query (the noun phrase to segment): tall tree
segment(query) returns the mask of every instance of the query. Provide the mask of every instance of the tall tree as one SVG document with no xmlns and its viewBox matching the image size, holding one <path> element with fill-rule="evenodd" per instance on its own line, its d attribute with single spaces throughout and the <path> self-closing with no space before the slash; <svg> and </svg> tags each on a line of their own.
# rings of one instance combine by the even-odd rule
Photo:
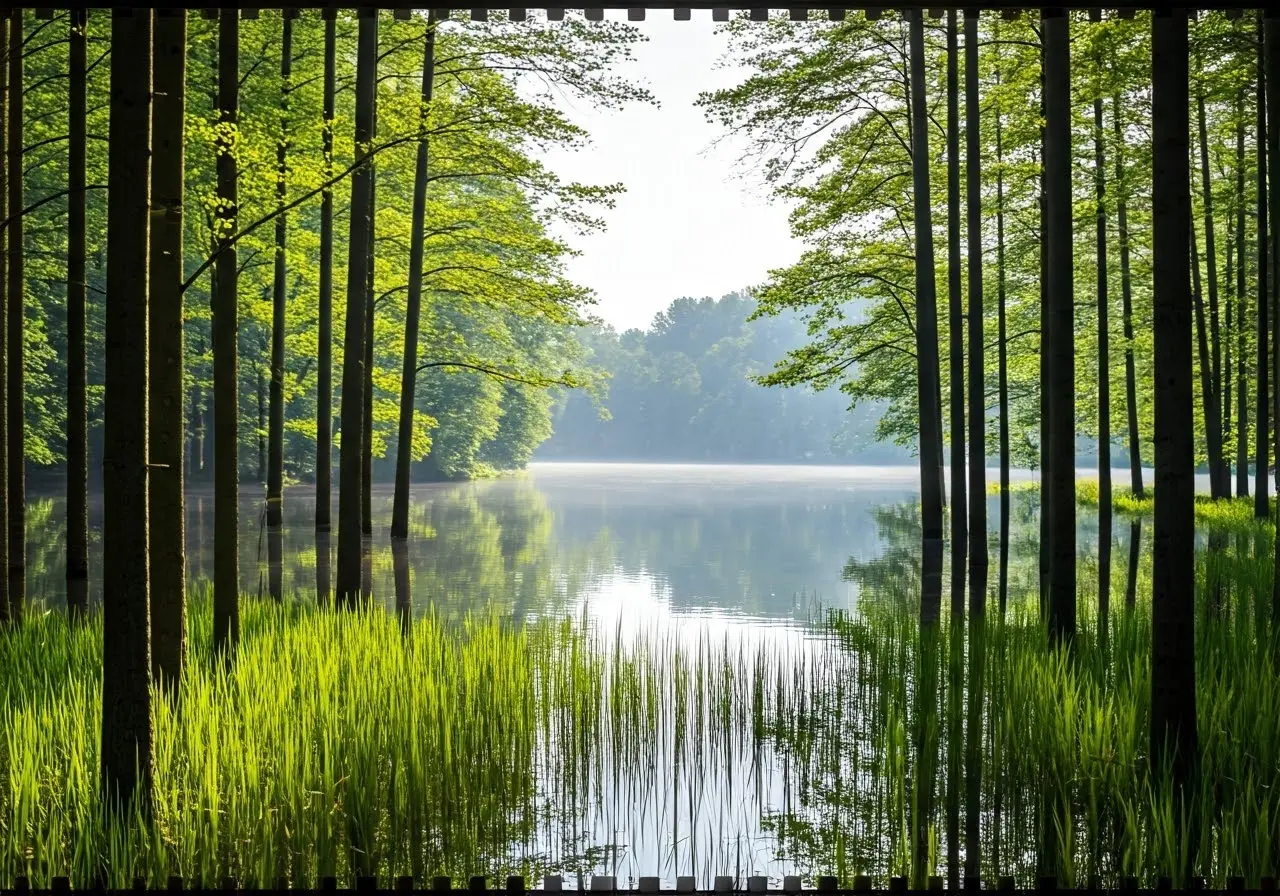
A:
<svg viewBox="0 0 1280 896">
<path fill-rule="evenodd" d="M 1225 466 L 1221 407 L 1223 383 L 1216 242 L 1216 232 L 1213 207 L 1213 191 L 1209 158 L 1206 104 L 1202 76 L 1199 80 L 1196 100 L 1198 125 L 1203 207 L 1205 222 L 1205 284 L 1208 298 L 1210 366 L 1210 393 L 1208 397 L 1214 408 L 1213 416 L 1216 424 L 1207 435 L 1212 495 L 1216 499 L 1229 497 L 1229 469 Z M 1192 257 L 1198 272 L 1199 266 Z"/>
<path fill-rule="evenodd" d="M 68 246 L 67 269 L 67 543 L 66 574 L 68 611 L 74 615 L 84 615 L 88 601 L 88 444 L 86 326 L 86 194 L 87 144 L 87 10 L 72 11 L 69 31 L 68 128 Z"/>
<path fill-rule="evenodd" d="M 162 87 L 153 99 L 151 193 L 154 218 L 150 233 L 149 332 L 149 451 L 153 471 L 149 483 L 149 515 L 155 524 L 150 530 L 149 555 L 153 675 L 157 682 L 174 686 L 180 679 L 186 650 L 184 487 L 183 314 L 183 232 L 186 9 L 157 10 L 154 25 L 154 81 Z"/>
<path fill-rule="evenodd" d="M 8 518 L 8 440 L 0 436 L 0 622 L 8 622 L 13 619 L 7 572 L 8 564 L 7 522 Z M 7 327 L 9 295 L 7 273 L 10 227 L 0 228 L 0 421 L 7 421 L 7 410 L 9 402 L 7 368 Z M 7 149 L 9 138 L 7 107 L 9 100 L 8 66 L 0 64 L 0 218 L 7 221 L 10 212 L 7 184 Z M 8 35 L 12 17 L 0 15 L 0 46 L 8 47 Z"/>
<path fill-rule="evenodd" d="M 1053 357 L 1052 338 L 1053 319 L 1050 289 L 1049 256 L 1049 225 L 1046 190 L 1047 136 L 1045 121 L 1048 114 L 1045 104 L 1046 93 L 1045 70 L 1047 65 L 1042 26 L 1040 46 L 1040 63 L 1039 192 L 1038 196 L 1039 228 L 1039 275 L 1038 280 L 1040 331 L 1039 372 L 1039 459 L 1041 474 L 1039 528 L 1039 598 L 1041 615 L 1047 618 L 1053 558 L 1053 510 L 1052 465 L 1054 460 L 1052 446 L 1054 417 L 1051 406 L 1053 396 L 1051 374 Z"/>
<path fill-rule="evenodd" d="M 1099 532 L 1098 580 L 1100 606 L 1105 606 L 1110 592 L 1112 540 L 1112 505 L 1110 403 L 1110 353 L 1107 224 L 1103 97 L 1103 76 L 1104 62 L 1100 49 L 1094 60 L 1096 85 L 1093 107 L 1094 117 L 1094 164 L 1096 208 L 1096 262 L 1098 414 Z M 1090 21 L 1097 26 L 1102 22 L 1101 10 L 1094 9 L 1089 12 Z"/>
<path fill-rule="evenodd" d="M 375 10 L 359 10 L 356 88 L 355 142 L 357 167 L 352 175 L 349 252 L 342 388 L 338 551 L 336 581 L 337 600 L 341 605 L 356 606 L 360 601 L 361 534 L 363 400 L 366 278 L 369 258 L 372 173 L 369 158 L 373 136 L 373 108 L 376 86 L 378 17 Z"/>
<path fill-rule="evenodd" d="M 947 12 L 947 136 L 948 238 L 949 336 L 951 455 L 951 610 L 953 615 L 964 615 L 965 564 L 967 557 L 967 528 L 965 440 L 964 323 L 961 267 L 959 129 L 959 95 L 957 23 L 957 11 L 953 8 Z"/>
<path fill-rule="evenodd" d="M 1235 366 L 1233 337 L 1238 326 L 1235 319 L 1237 300 L 1234 288 L 1234 249 L 1231 222 L 1228 217 L 1224 249 L 1223 302 L 1225 317 L 1223 332 L 1223 363 L 1220 396 L 1221 400 L 1223 476 L 1225 498 L 1231 496 L 1232 452 L 1231 438 L 1234 431 L 1234 386 Z"/>
<path fill-rule="evenodd" d="M 1255 435 L 1255 471 L 1254 514 L 1257 519 L 1269 518 L 1270 417 L 1269 276 L 1267 153 L 1268 124 L 1265 92 L 1267 84 L 1265 61 L 1263 15 L 1259 10 L 1257 32 L 1257 81 L 1258 85 L 1256 113 L 1257 179 L 1257 344 L 1256 395 L 1257 405 Z"/>
<path fill-rule="evenodd" d="M 925 554 L 921 614 L 925 624 L 936 622 L 940 613 L 941 568 L 930 559 L 935 553 L 940 558 L 943 535 L 942 506 L 943 469 L 940 440 L 939 383 L 939 364 L 935 265 L 933 241 L 928 142 L 928 113 L 926 98 L 923 9 L 910 12 L 910 72 L 912 132 L 913 201 L 915 206 L 917 396 L 920 422 L 919 451 L 921 469 L 922 525 L 922 547 Z"/>
<path fill-rule="evenodd" d="M 217 163 L 218 247 L 214 271 L 215 285 L 212 314 L 215 442 L 214 641 L 217 651 L 233 649 L 239 634 L 238 505 L 238 432 L 238 252 L 232 239 L 238 223 L 238 165 L 235 152 L 238 126 L 239 86 L 239 11 L 225 8 L 219 14 L 218 81 L 219 138 Z"/>
<path fill-rule="evenodd" d="M 429 152 L 427 133 L 428 119 L 432 98 L 435 61 L 435 22 L 433 13 L 429 13 L 424 46 L 419 133 L 415 173 L 410 245 L 409 278 L 405 322 L 405 337 L 402 372 L 391 537 L 400 539 L 407 538 L 412 456 L 413 426 L 416 386 L 417 358 L 424 262 L 426 206 Z"/>
<path fill-rule="evenodd" d="M 1112 95 L 1113 126 L 1116 150 L 1116 205 L 1123 327 L 1125 346 L 1125 376 L 1128 448 L 1132 493 L 1139 498 L 1145 496 L 1141 456 L 1141 439 L 1138 416 L 1138 400 L 1134 337 L 1131 250 L 1131 237 L 1128 221 L 1126 174 L 1126 163 L 1124 155 L 1124 130 L 1120 95 L 1118 91 Z"/>
<path fill-rule="evenodd" d="M 24 165 L 24 44 L 23 9 L 19 7 L 12 10 L 8 54 L 10 94 L 9 108 L 8 179 L 10 219 L 8 223 L 8 296 L 7 352 L 9 396 L 6 430 L 8 442 L 8 579 L 10 612 L 13 622 L 21 623 L 25 605 L 26 508 L 25 503 L 25 352 L 24 348 L 26 287 L 24 264 Z"/>
<path fill-rule="evenodd" d="M 149 809 L 152 783 L 152 748 L 148 541 L 148 283 L 150 204 L 150 171 L 153 11 L 116 8 L 112 13 L 109 179 L 112 187 L 108 208 L 107 309 L 105 339 L 106 380 L 104 449 L 103 650 L 101 753 L 101 784 L 104 801 L 120 810 L 135 804 Z"/>
<path fill-rule="evenodd" d="M 266 520 L 268 529 L 269 575 L 269 594 L 276 601 L 282 600 L 282 546 L 284 451 L 284 395 L 286 300 L 287 180 L 289 101 L 292 88 L 293 22 L 296 10 L 284 9 L 280 12 L 282 21 L 281 50 L 280 136 L 277 148 L 275 246 L 271 341 L 271 373 L 269 399 L 268 463 Z"/>
<path fill-rule="evenodd" d="M 362 349 L 364 357 L 362 379 L 362 400 L 363 416 L 361 430 L 361 533 L 366 538 L 372 537 L 372 476 L 373 418 L 373 368 L 375 361 L 374 345 L 375 337 L 375 300 L 377 177 L 376 163 L 370 160 L 370 181 L 368 257 L 365 286 L 362 298 L 365 316 L 365 341 Z M 374 136 L 377 132 L 376 93 L 375 96 L 374 121 Z"/>
<path fill-rule="evenodd" d="M 363 409 L 361 455 L 361 530 L 364 537 L 372 537 L 372 477 L 373 415 L 373 378 L 375 331 L 376 232 L 377 228 L 377 165 L 374 159 L 369 160 L 370 179 L 368 220 L 369 232 L 367 247 L 368 261 L 364 291 L 365 325 L 364 360 L 362 386 L 363 394 L 362 405 Z M 377 86 L 375 81 L 372 112 L 373 138 L 377 138 L 378 128 Z M 371 588 L 371 584 L 362 589 L 367 593 Z"/>
<path fill-rule="evenodd" d="M 1003 135 L 1003 110 L 997 105 L 995 116 L 997 250 L 996 261 L 998 322 L 998 366 L 1000 417 L 999 430 L 1000 452 L 1000 532 L 998 586 L 999 611 L 1002 617 L 1007 606 L 1011 511 L 1010 402 L 1008 372 L 1007 291 L 1007 277 L 1005 251 L 1005 203 Z M 998 65 L 995 71 L 995 84 L 998 92 L 1001 84 L 1001 73 Z"/>
<path fill-rule="evenodd" d="M 1247 298 L 1246 285 L 1246 207 L 1245 184 L 1246 180 L 1245 159 L 1245 92 L 1242 87 L 1238 92 L 1236 101 L 1235 212 L 1235 234 L 1236 276 L 1235 291 L 1237 308 L 1236 389 L 1236 493 L 1238 497 L 1249 497 L 1248 463 L 1248 415 L 1246 341 Z"/>
<path fill-rule="evenodd" d="M 1076 611 L 1075 382 L 1072 195 L 1071 190 L 1071 119 L 1069 18 L 1063 9 L 1045 10 L 1042 20 L 1044 53 L 1045 107 L 1045 189 L 1048 301 L 1051 324 L 1048 336 L 1050 412 L 1048 481 L 1051 547 L 1049 603 L 1049 626 L 1052 637 L 1066 640 L 1074 636 Z"/>
<path fill-rule="evenodd" d="M 317 431 L 316 454 L 316 528 L 318 532 L 328 532 L 331 524 L 332 480 L 332 435 L 333 413 L 332 407 L 333 281 L 333 190 L 328 184 L 333 174 L 333 146 L 336 84 L 336 10 L 324 10 L 323 134 L 323 166 L 326 185 L 321 193 L 318 310 Z"/>
<path fill-rule="evenodd" d="M 1191 259 L 1192 291 L 1198 347 L 1202 400 L 1211 482 L 1211 494 L 1215 499 L 1222 496 L 1220 489 L 1222 482 L 1220 458 L 1221 454 L 1221 436 L 1220 405 L 1217 401 L 1203 296 L 1204 290 L 1200 269 L 1197 236 L 1194 218 L 1188 222 L 1188 234 L 1191 241 Z"/>
<path fill-rule="evenodd" d="M 1265 80 L 1266 84 L 1265 97 L 1269 121 L 1266 140 L 1266 153 L 1273 163 L 1280 158 L 1280 127 L 1271 126 L 1280 107 L 1280 24 L 1268 10 L 1264 17 Z M 1280 191 L 1275 184 L 1270 184 L 1268 195 L 1268 212 L 1271 224 L 1269 254 L 1270 265 L 1269 296 L 1275 318 L 1273 326 L 1280 324 L 1280 315 L 1277 311 L 1276 303 L 1280 289 Z M 1272 615 L 1274 629 L 1280 630 L 1280 576 L 1273 576 Z M 1280 332 L 1273 332 L 1272 372 L 1275 385 L 1280 388 Z M 1273 427 L 1275 456 L 1280 463 L 1280 414 L 1276 414 L 1277 425 Z M 1280 573 L 1280 537 L 1275 544 L 1275 570 Z"/>
<path fill-rule="evenodd" d="M 1175 786 L 1189 786 L 1198 750 L 1195 675 L 1195 568 L 1193 395 L 1189 227 L 1192 213 L 1189 156 L 1188 14 L 1185 9 L 1157 10 L 1153 17 L 1153 287 L 1155 355 L 1159 360 L 1155 391 L 1155 528 L 1153 557 L 1152 643 L 1150 755 L 1158 761 L 1169 758 Z"/>
<path fill-rule="evenodd" d="M 988 556 L 986 481 L 986 397 L 985 386 L 982 211 L 982 174 L 981 113 L 979 83 L 979 16 L 976 10 L 967 10 L 965 16 L 966 142 L 968 235 L 969 423 L 969 535 L 970 614 L 981 614 L 985 609 Z"/>
</svg>

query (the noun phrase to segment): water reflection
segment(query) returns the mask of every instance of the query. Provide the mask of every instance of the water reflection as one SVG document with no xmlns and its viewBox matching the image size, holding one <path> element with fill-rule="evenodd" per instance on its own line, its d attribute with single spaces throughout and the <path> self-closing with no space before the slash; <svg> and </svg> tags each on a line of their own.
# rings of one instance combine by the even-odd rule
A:
<svg viewBox="0 0 1280 896">
<path fill-rule="evenodd" d="M 1028 787 L 1030 761 L 1008 737 L 1037 720 L 1003 718 L 1007 693 L 1025 685 L 1005 659 L 1007 617 L 1037 597 L 1038 532 L 1034 497 L 1012 501 L 1008 564 L 997 572 L 998 613 L 941 616 L 945 545 L 922 545 L 913 472 L 629 467 L 598 469 L 538 467 L 528 479 L 418 489 L 412 502 L 409 539 L 389 541 L 390 492 L 377 489 L 372 503 L 373 535 L 362 554 L 361 587 L 366 597 L 394 609 L 403 625 L 426 611 L 451 619 L 473 610 L 521 618 L 563 614 L 593 622 L 598 645 L 649 645 L 651 665 L 643 676 L 621 659 L 608 669 L 610 686 L 631 688 L 601 710 L 601 734 L 580 744 L 544 743 L 535 817 L 519 849 L 545 867 L 575 874 L 658 875 L 668 887 L 683 873 L 707 882 L 716 875 L 816 873 L 907 875 L 920 887 L 941 870 L 950 886 L 980 875 L 1061 873 L 1070 854 L 1059 854 L 1055 831 L 1070 830 L 1075 807 L 1059 802 L 1059 791 Z M 264 580 L 286 598 L 331 600 L 332 537 L 314 532 L 310 493 L 292 489 L 285 495 L 285 524 L 261 552 L 260 503 L 245 500 L 241 578 L 249 594 Z M 53 606 L 64 595 L 59 501 L 33 502 L 32 592 Z M 1103 606 L 1112 586 L 1132 608 L 1150 562 L 1140 522 L 1118 527 L 1116 547 L 1129 557 L 1108 575 L 1093 606 Z M 194 493 L 187 502 L 191 580 L 212 575 L 212 498 Z M 854 623 L 827 629 L 812 625 L 816 605 L 842 610 L 885 611 L 874 627 Z M 1111 829 L 1090 828 L 1089 872 L 1108 871 Z M 1079 544 L 1084 565 L 1098 542 L 1096 518 L 1082 512 Z M 100 582 L 100 542 L 94 537 L 91 580 Z M 976 574 L 972 586 L 987 594 L 993 583 Z M 1111 629 L 1100 623 L 1097 638 L 1107 644 Z M 1230 562 L 1215 535 L 1212 553 Z M 1261 582 L 1252 603 L 1264 606 Z"/>
<path fill-rule="evenodd" d="M 816 602 L 846 608 L 853 606 L 860 586 L 841 577 L 843 563 L 850 556 L 874 558 L 883 545 L 874 514 L 878 507 L 909 501 L 914 487 L 912 470 L 790 470 L 783 468 L 586 467 L 548 464 L 524 479 L 417 488 L 411 505 L 410 534 L 404 547 L 420 613 L 430 607 L 450 615 L 493 609 L 520 617 L 577 608 L 585 596 L 594 595 L 608 603 L 610 590 L 645 588 L 666 612 L 804 624 Z M 241 502 L 241 584 L 245 594 L 300 599 L 326 599 L 332 589 L 332 534 L 314 532 L 314 495 L 308 488 L 286 489 L 282 529 L 269 532 L 265 526 L 265 496 L 247 494 Z M 29 557 L 31 595 L 48 607 L 63 607 L 66 593 L 64 503 L 60 497 L 32 500 Z M 362 571 L 362 591 L 388 607 L 395 605 L 395 561 L 387 535 L 392 492 L 379 486 L 372 497 L 374 532 Z M 213 578 L 213 497 L 208 491 L 192 491 L 187 498 L 188 576 L 192 584 Z M 89 599 L 95 605 L 101 596 L 101 503 L 90 505 L 91 533 Z"/>
<path fill-rule="evenodd" d="M 393 567 L 395 602 L 396 611 L 406 635 L 412 626 L 413 616 L 413 605 L 411 575 L 409 560 L 408 544 L 405 539 L 393 538 L 391 544 Z"/>
<path fill-rule="evenodd" d="M 332 560 L 332 537 L 330 531 L 324 530 L 316 533 L 315 556 L 315 576 L 317 601 L 323 605 L 329 605 L 332 601 L 332 584 L 331 580 Z"/>
</svg>

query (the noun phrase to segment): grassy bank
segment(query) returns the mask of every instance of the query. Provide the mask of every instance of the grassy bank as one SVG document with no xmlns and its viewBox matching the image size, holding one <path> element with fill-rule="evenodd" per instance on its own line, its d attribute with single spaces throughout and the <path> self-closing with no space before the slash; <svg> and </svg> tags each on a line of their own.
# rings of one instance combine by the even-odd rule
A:
<svg viewBox="0 0 1280 896">
<path fill-rule="evenodd" d="M 1150 557 L 1141 566 L 1135 606 L 1125 606 L 1122 563 L 1103 627 L 1096 594 L 1081 594 L 1081 630 L 1071 655 L 1049 646 L 1031 605 L 1014 602 L 1007 617 L 922 633 L 907 588 L 866 597 L 859 615 L 828 618 L 806 650 L 705 639 L 691 646 L 657 633 L 623 645 L 570 620 L 517 623 L 490 616 L 455 625 L 427 616 L 408 628 L 377 607 L 355 613 L 246 601 L 240 655 L 229 670 L 211 664 L 208 596 L 194 601 L 191 658 L 180 701 L 155 703 L 157 805 L 153 822 L 105 820 L 97 805 L 100 624 L 76 627 L 49 613 L 0 640 L 0 887 L 24 873 L 40 886 L 59 873 L 82 885 L 103 869 L 111 886 L 142 876 L 159 886 L 169 877 L 308 884 L 325 875 L 490 875 L 609 870 L 587 831 L 602 816 L 610 830 L 655 826 L 674 850 L 690 836 L 664 815 L 672 803 L 701 807 L 705 831 L 735 825 L 715 792 L 746 805 L 769 778 L 784 778 L 783 798 L 753 807 L 772 839 L 756 857 L 721 856 L 675 873 L 749 873 L 764 854 L 805 875 L 956 875 L 968 860 L 988 880 L 1013 873 L 1022 885 L 1051 872 L 1066 886 L 1196 870 L 1218 886 L 1237 873 L 1256 883 L 1280 868 L 1280 670 L 1268 631 L 1272 543 L 1262 531 L 1200 558 L 1199 694 L 1202 776 L 1188 829 L 1174 823 L 1172 801 L 1148 766 Z"/>
<path fill-rule="evenodd" d="M 1196 522 L 1202 527 L 1238 531 L 1252 530 L 1259 525 L 1274 528 L 1274 524 L 1256 520 L 1254 516 L 1254 501 L 1252 497 L 1239 498 L 1233 497 L 1215 502 L 1206 495 L 1195 495 Z M 1155 511 L 1154 487 L 1147 485 L 1142 497 L 1137 497 L 1128 486 L 1112 485 L 1112 506 L 1115 513 L 1129 517 L 1153 515 Z M 1082 478 L 1077 481 L 1076 495 L 1078 505 L 1096 509 L 1099 505 L 1099 484 L 1096 479 Z M 1022 499 L 1035 497 L 1039 493 L 1040 483 L 1035 481 L 1011 483 L 1010 492 Z M 1269 501 L 1271 520 L 1275 519 L 1277 500 L 1273 495 Z M 999 494 L 999 483 L 987 486 L 990 494 Z"/>
<path fill-rule="evenodd" d="M 1041 874 L 1055 874 L 1063 887 L 1085 886 L 1091 879 L 1113 887 L 1130 874 L 1149 886 L 1159 874 L 1182 880 L 1187 867 L 1222 888 L 1232 875 L 1243 875 L 1255 886 L 1280 866 L 1280 674 L 1268 637 L 1256 637 L 1256 617 L 1249 594 L 1242 606 L 1200 626 L 1197 700 L 1202 753 L 1200 786 L 1190 807 L 1191 826 L 1176 825 L 1175 803 L 1147 756 L 1151 633 L 1148 601 L 1113 611 L 1104 637 L 1095 611 L 1082 607 L 1083 628 L 1071 655 L 1050 646 L 1033 608 L 1019 607 L 1004 622 L 964 623 L 924 635 L 910 607 L 885 607 L 831 622 L 845 654 L 841 665 L 775 719 L 774 734 L 785 744 L 798 786 L 796 810 L 776 814 L 773 823 L 791 857 L 848 879 L 861 871 L 910 876 L 922 885 L 930 873 L 961 881 L 969 861 L 987 881 L 1008 874 L 1027 886 Z M 817 736 L 808 726 L 821 719 Z"/>
<path fill-rule="evenodd" d="M 154 824 L 107 822 L 98 811 L 101 616 L 80 628 L 51 613 L 0 639 L 0 729 L 0 887 L 22 873 L 41 883 L 59 873 L 87 883 L 103 863 L 114 886 L 141 875 L 160 886 L 171 873 L 215 883 L 225 876 L 268 884 L 281 877 L 315 883 L 322 875 L 395 870 L 400 874 L 471 873 L 477 868 L 534 871 L 508 859 L 532 830 L 539 744 L 553 726 L 534 709 L 568 683 L 598 681 L 596 665 L 567 624 L 512 627 L 495 619 L 474 621 L 459 629 L 425 618 L 404 635 L 395 616 L 376 609 L 347 614 L 245 601 L 242 644 L 230 672 L 210 661 L 211 621 L 208 599 L 195 599 L 191 657 L 178 703 L 154 702 L 156 807 Z"/>
</svg>

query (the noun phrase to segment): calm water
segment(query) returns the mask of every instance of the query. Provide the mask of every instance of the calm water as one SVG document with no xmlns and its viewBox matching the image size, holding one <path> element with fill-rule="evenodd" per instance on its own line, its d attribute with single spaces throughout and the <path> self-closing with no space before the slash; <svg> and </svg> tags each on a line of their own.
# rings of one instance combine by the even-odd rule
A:
<svg viewBox="0 0 1280 896">
<path fill-rule="evenodd" d="M 629 625 L 673 619 L 717 626 L 802 625 L 817 605 L 848 610 L 856 604 L 859 586 L 844 574 L 847 562 L 870 563 L 903 537 L 886 536 L 884 513 L 917 499 L 919 474 L 915 467 L 817 467 L 601 464 L 534 464 L 523 477 L 487 482 L 415 488 L 408 553 L 415 605 L 454 613 L 492 608 L 517 615 L 578 609 Z M 61 496 L 30 497 L 28 565 L 30 598 L 52 608 L 64 603 L 65 503 Z M 285 491 L 285 592 L 314 596 L 317 585 L 313 490 L 302 486 Z M 256 483 L 242 485 L 240 556 L 244 591 L 266 593 L 265 493 Z M 186 524 L 189 576 L 196 581 L 212 577 L 213 501 L 209 490 L 188 493 Z M 392 499 L 390 485 L 375 487 L 372 574 L 375 599 L 393 600 L 393 565 L 388 536 Z M 98 499 L 91 502 L 91 599 L 100 600 L 102 506 Z M 1092 539 L 1091 521 L 1082 514 L 1082 537 Z M 989 499 L 991 532 L 997 525 L 995 500 Z M 1014 480 L 1033 479 L 1031 472 L 1015 471 Z M 1127 471 L 1116 470 L 1116 481 L 1127 481 Z"/>
<path fill-rule="evenodd" d="M 493 609 L 517 617 L 569 614 L 592 621 L 601 637 L 668 637 L 685 646 L 738 640 L 815 663 L 830 645 L 813 622 L 819 609 L 853 610 L 866 592 L 908 578 L 920 537 L 913 504 L 918 494 L 918 471 L 911 467 L 873 468 L 540 464 L 518 479 L 416 488 L 406 562 L 414 610 L 454 616 Z M 766 818 L 786 808 L 795 784 L 779 761 L 730 752 L 696 773 L 696 788 L 663 758 L 646 773 L 647 787 L 621 782 L 593 799 L 571 826 L 546 831 L 537 851 L 564 869 L 631 877 L 655 873 L 670 887 L 679 874 L 694 874 L 705 884 L 716 874 L 780 876 L 802 870 L 779 858 Z M 31 599 L 54 609 L 63 603 L 63 499 L 31 500 L 29 568 Z M 313 491 L 297 487 L 286 492 L 283 579 L 286 593 L 310 600 L 318 587 Z M 263 495 L 251 485 L 241 506 L 241 566 L 245 592 L 266 594 L 267 582 Z M 392 496 L 387 486 L 374 491 L 375 532 L 369 579 L 376 602 L 396 603 L 395 564 L 388 538 Z M 187 538 L 190 578 L 207 579 L 212 573 L 213 500 L 207 491 L 188 494 Z M 1081 514 L 1081 552 L 1088 552 L 1096 539 L 1096 522 Z M 100 583 L 100 535 L 94 535 L 91 569 L 93 583 Z M 91 526 L 100 533 L 102 507 L 91 506 Z M 1129 527 L 1116 525 L 1117 548 L 1124 549 Z M 1020 501 L 1014 513 L 1025 524 L 1033 510 Z M 992 531 L 997 525 L 997 503 L 989 500 Z"/>
</svg>

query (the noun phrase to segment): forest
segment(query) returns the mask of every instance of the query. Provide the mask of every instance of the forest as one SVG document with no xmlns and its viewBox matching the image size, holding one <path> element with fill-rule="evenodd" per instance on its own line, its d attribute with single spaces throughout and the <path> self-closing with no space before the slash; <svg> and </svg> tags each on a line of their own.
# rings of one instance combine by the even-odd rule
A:
<svg viewBox="0 0 1280 896">
<path fill-rule="evenodd" d="M 753 816 L 774 876 L 970 881 L 1263 886 L 1279 867 L 1280 542 L 1270 480 L 1280 448 L 1280 190 L 1267 160 L 1280 158 L 1280 21 L 1259 11 L 742 11 L 717 26 L 746 77 L 697 100 L 712 125 L 737 136 L 806 250 L 744 295 L 674 302 L 646 332 L 613 333 L 592 315 L 593 294 L 564 274 L 578 236 L 600 228 L 625 184 L 582 184 L 540 162 L 544 149 L 590 144 L 565 111 L 574 102 L 618 110 L 657 99 L 617 72 L 644 32 L 599 10 L 16 10 L 0 18 L 0 422 L 0 676 L 0 883 L 161 886 L 173 877 L 259 886 L 480 874 L 614 876 L 628 830 L 657 826 L 666 877 L 755 874 L 729 839 L 691 855 L 701 835 Z M 726 559 L 688 549 L 718 531 L 706 515 L 679 530 L 680 562 L 715 568 L 693 600 L 731 602 L 755 641 L 651 631 L 629 641 L 569 612 L 446 612 L 435 600 L 470 591 L 511 608 L 548 580 L 559 604 L 607 585 L 623 603 L 638 574 L 609 563 L 608 532 L 557 572 L 537 547 L 550 518 L 501 504 L 474 530 L 479 486 L 413 488 L 520 471 L 538 449 L 566 458 L 583 441 L 606 459 L 849 461 L 849 437 L 873 428 L 879 442 L 916 455 L 915 497 L 839 525 L 874 530 L 883 554 L 843 565 L 857 603 L 827 606 L 787 642 L 743 608 L 764 605 L 745 566 L 838 496 L 793 506 L 756 531 Z M 29 598 L 32 543 L 65 553 L 65 600 L 56 607 Z M 256 596 L 244 590 L 245 496 L 262 513 L 266 580 Z M 474 562 L 484 578 L 451 578 L 410 561 L 419 544 Z M 393 614 L 374 592 L 373 556 L 390 547 Z M 675 507 L 698 482 L 634 485 L 632 491 Z M 786 783 L 775 805 L 752 789 L 764 762 Z M 1097 481 L 1077 481 L 1081 439 L 1096 445 Z M 36 473 L 63 489 L 59 507 L 26 491 Z M 213 531 L 186 532 L 193 487 Z M 375 458 L 395 471 L 389 496 L 374 489 Z M 193 534 L 211 561 L 195 575 L 187 557 Z M 88 600 L 91 556 L 100 564 L 100 602 Z M 615 479 L 598 506 L 625 498 Z"/>
<path fill-rule="evenodd" d="M 537 460 L 581 460 L 838 464 L 843 463 L 898 464 L 915 462 L 907 449 L 881 440 L 875 430 L 883 402 L 863 401 L 850 408 L 849 399 L 837 390 L 771 389 L 758 383 L 787 352 L 801 348 L 809 339 L 799 313 L 751 320 L 759 304 L 749 295 L 730 293 L 717 299 L 680 297 L 657 315 L 650 329 L 617 332 L 606 325 L 586 326 L 577 332 L 584 364 L 604 380 L 597 396 L 582 390 L 562 390 L 551 409 L 551 435 L 533 454 Z"/>
</svg>

